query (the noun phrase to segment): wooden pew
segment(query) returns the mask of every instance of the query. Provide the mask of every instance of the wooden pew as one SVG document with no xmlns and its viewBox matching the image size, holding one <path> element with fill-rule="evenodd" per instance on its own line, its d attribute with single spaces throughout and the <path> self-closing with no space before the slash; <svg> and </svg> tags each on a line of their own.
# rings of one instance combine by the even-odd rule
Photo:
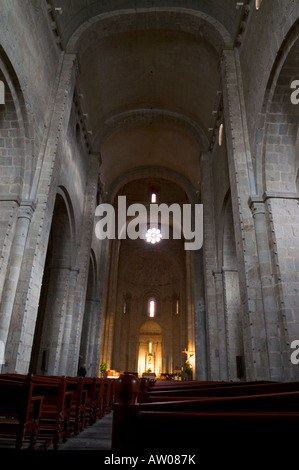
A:
<svg viewBox="0 0 299 470">
<path fill-rule="evenodd" d="M 69 418 L 69 433 L 68 437 L 72 435 L 72 434 L 76 435 L 83 431 L 86 425 L 86 420 L 85 407 L 87 396 L 87 390 L 84 390 L 83 384 L 84 382 L 84 377 L 74 377 L 66 376 L 66 391 L 71 393 L 71 398 Z"/>
<path fill-rule="evenodd" d="M 34 393 L 38 393 L 43 394 L 44 400 L 38 432 L 38 439 L 44 441 L 47 449 L 52 442 L 55 450 L 59 448 L 61 441 L 65 442 L 69 435 L 69 426 L 71 399 L 71 393 L 66 391 L 66 381 L 65 377 L 55 377 L 33 376 L 32 380 Z"/>
<path fill-rule="evenodd" d="M 37 441 L 44 441 L 46 449 L 53 443 L 54 449 L 58 449 L 61 441 L 66 441 L 69 434 L 69 420 L 71 397 L 71 392 L 66 392 L 66 379 L 62 376 L 45 376 L 29 374 L 28 375 L 16 374 L 2 374 L 0 377 L 0 388 L 3 379 L 8 378 L 13 381 L 22 382 L 30 380 L 32 384 L 32 392 L 33 396 L 43 396 L 43 403 L 40 416 Z"/>
<path fill-rule="evenodd" d="M 172 389 L 180 394 L 184 392 L 186 396 L 181 398 L 176 393 L 167 400 L 167 391 L 162 402 L 148 400 L 138 403 L 130 401 L 127 396 L 127 403 L 116 402 L 113 429 L 112 449 L 117 451 L 132 450 L 147 451 L 160 450 L 184 451 L 194 449 L 199 442 L 203 445 L 207 444 L 213 433 L 219 435 L 224 441 L 229 434 L 229 425 L 234 427 L 234 439 L 241 442 L 245 432 L 256 430 L 261 439 L 267 433 L 275 439 L 279 426 L 290 426 L 295 423 L 299 424 L 299 383 L 288 383 L 252 382 L 239 385 L 227 383 L 210 387 L 211 383 L 199 386 L 191 383 L 189 389 L 184 385 L 179 391 L 175 384 Z M 153 390 L 159 389 L 155 386 L 148 389 L 149 397 Z M 172 387 L 168 384 L 168 391 L 170 396 Z M 161 396 L 161 389 L 157 396 Z M 195 396 L 200 392 L 201 396 Z"/>
<path fill-rule="evenodd" d="M 139 413 L 135 425 L 135 435 L 131 439 L 129 448 L 122 448 L 121 443 L 118 451 L 139 451 L 137 452 L 184 454 L 196 452 L 202 460 L 207 448 L 210 461 L 216 455 L 229 456 L 229 460 L 242 457 L 242 450 L 251 452 L 259 446 L 264 454 L 268 449 L 283 448 L 286 443 L 288 449 L 291 444 L 292 433 L 298 428 L 299 418 L 299 412 L 295 411 L 289 412 L 237 412 L 233 411 L 229 412 L 190 412 L 161 412 L 157 411 Z M 266 448 L 269 442 L 272 447 Z"/>
<path fill-rule="evenodd" d="M 113 406 L 114 382 L 115 379 L 102 379 L 104 382 L 104 396 L 103 400 L 104 414 L 109 414 L 112 410 Z"/>
<path fill-rule="evenodd" d="M 152 389 L 147 394 L 147 400 L 151 402 L 158 401 L 165 401 L 183 399 L 188 399 L 204 397 L 223 397 L 244 396 L 262 394 L 267 394 L 291 391 L 299 391 L 299 382 L 294 382 L 272 383 L 260 383 L 259 384 L 253 383 L 242 384 L 230 386 L 231 385 L 220 385 L 216 387 L 201 387 L 199 388 L 195 387 L 185 388 L 180 390 L 176 388 L 161 391 Z"/>
<path fill-rule="evenodd" d="M 104 389 L 105 385 L 102 379 L 85 377 L 83 381 L 83 390 L 86 391 L 85 414 L 85 425 L 93 425 L 98 418 L 102 418 L 104 414 L 103 411 L 103 405 Z"/>
<path fill-rule="evenodd" d="M 28 376 L 28 379 L 20 382 L 7 379 L 2 379 L 0 389 L 0 435 L 1 439 L 5 438 L 14 440 L 16 449 L 22 451 L 25 439 L 29 439 L 29 449 L 36 450 L 36 443 L 38 432 L 39 421 L 43 402 L 43 396 L 33 396 L 33 384 Z"/>
<path fill-rule="evenodd" d="M 106 384 L 105 386 L 105 380 L 101 378 L 95 378 L 96 389 L 96 393 L 94 411 L 94 420 L 100 419 L 104 417 L 105 413 L 105 405 L 104 400 Z"/>
<path fill-rule="evenodd" d="M 222 397 L 207 397 L 209 396 L 185 400 L 171 400 L 167 401 L 140 403 L 139 412 L 146 411 L 230 411 L 228 412 L 237 411 L 253 412 L 263 411 L 276 412 L 274 411 L 289 412 L 299 412 L 299 391 L 286 392 L 244 396 Z"/>
<path fill-rule="evenodd" d="M 176 390 L 185 390 L 213 388 L 226 387 L 241 387 L 251 385 L 261 385 L 277 383 L 272 381 L 252 381 L 244 382 L 222 381 L 217 381 L 213 382 L 209 381 L 168 381 L 166 385 L 162 382 L 157 382 L 153 385 L 149 387 L 149 392 L 167 391 Z"/>
</svg>

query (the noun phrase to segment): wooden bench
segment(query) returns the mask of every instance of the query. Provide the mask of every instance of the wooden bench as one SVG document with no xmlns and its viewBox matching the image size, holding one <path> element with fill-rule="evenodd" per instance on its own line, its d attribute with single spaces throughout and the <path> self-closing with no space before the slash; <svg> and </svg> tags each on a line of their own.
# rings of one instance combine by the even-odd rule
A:
<svg viewBox="0 0 299 470">
<path fill-rule="evenodd" d="M 163 401 L 157 401 L 149 399 L 135 404 L 128 399 L 126 403 L 119 402 L 115 404 L 113 427 L 112 449 L 117 451 L 132 450 L 146 451 L 159 450 L 185 451 L 195 448 L 199 443 L 203 445 L 207 444 L 212 435 L 217 433 L 224 441 L 229 434 L 230 430 L 229 425 L 234 427 L 234 438 L 236 442 L 245 432 L 257 430 L 260 437 L 277 433 L 279 426 L 290 426 L 295 423 L 299 424 L 299 384 L 294 382 L 290 383 L 251 382 L 239 384 L 217 383 L 212 388 L 210 384 L 191 384 L 189 388 L 184 385 L 180 387 L 168 385 Z M 148 389 L 149 398 L 153 391 L 159 389 L 156 384 Z M 163 396 L 162 391 L 158 390 L 156 397 Z M 195 394 L 201 392 L 201 397 Z M 175 393 L 171 394 L 171 388 Z"/>
<path fill-rule="evenodd" d="M 39 393 L 43 395 L 44 399 L 38 433 L 38 439 L 45 441 L 46 448 L 53 442 L 54 449 L 58 449 L 60 445 L 61 441 L 65 442 L 70 434 L 69 427 L 71 400 L 71 393 L 66 390 L 66 381 L 65 377 L 53 377 L 33 376 L 34 393 Z"/>
<path fill-rule="evenodd" d="M 291 391 L 299 391 L 299 382 L 294 382 L 276 383 L 272 383 L 256 384 L 255 383 L 234 385 L 235 386 L 224 385 L 226 386 L 220 385 L 216 387 L 202 387 L 198 388 L 196 387 L 180 389 L 175 388 L 161 391 L 153 389 L 147 393 L 147 400 L 151 402 L 158 401 L 165 401 L 181 399 L 198 398 L 207 396 L 210 397 L 224 397 L 243 396 L 276 393 Z"/>
<path fill-rule="evenodd" d="M 85 378 L 81 377 L 74 377 L 66 376 L 66 391 L 71 393 L 71 398 L 70 404 L 69 423 L 69 433 L 68 438 L 71 434 L 78 435 L 82 431 L 83 431 L 86 425 L 86 419 L 85 408 L 87 397 L 87 390 L 84 390 L 83 383 Z"/>
<path fill-rule="evenodd" d="M 104 395 L 104 389 L 105 385 L 102 379 L 94 378 L 89 378 L 85 377 L 83 381 L 83 390 L 86 391 L 85 414 L 85 425 L 93 425 L 98 418 L 102 418 L 104 415 L 103 403 Z"/>
<path fill-rule="evenodd" d="M 30 411 L 35 420 L 34 430 L 29 427 L 29 421 L 26 425 L 24 438 L 29 435 L 30 441 L 30 448 L 36 448 L 37 442 L 41 442 L 46 450 L 53 444 L 53 449 L 58 449 L 62 442 L 84 430 L 86 426 L 91 425 L 106 414 L 111 412 L 114 406 L 115 386 L 116 380 L 99 378 L 79 377 L 47 376 L 28 374 L 0 374 L 0 389 L 3 396 L 9 396 L 8 392 L 3 392 L 5 386 L 8 391 L 7 382 L 12 386 L 21 398 L 29 383 L 32 403 L 37 403 Z M 17 430 L 17 417 L 21 414 L 16 397 L 11 393 L 12 403 L 8 397 L 6 406 L 11 415 L 1 412 L 3 437 L 5 421 L 7 430 L 9 426 L 13 437 L 12 429 Z M 18 440 L 17 448 L 20 448 L 21 436 Z M 35 417 L 38 410 L 38 418 Z M 30 424 L 34 423 L 31 418 Z M 38 402 L 40 406 L 37 411 Z"/>
<path fill-rule="evenodd" d="M 102 379 L 104 383 L 104 393 L 103 402 L 104 414 L 108 414 L 112 411 L 114 404 L 115 389 L 115 385 L 116 379 Z"/>
<path fill-rule="evenodd" d="M 41 413 L 43 401 L 43 396 L 33 396 L 33 385 L 29 377 L 28 380 L 18 382 L 13 380 L 5 379 L 1 379 L 0 394 L 0 439 L 13 439 L 15 443 L 15 448 L 19 450 L 23 449 L 25 439 L 29 439 L 29 449 L 36 450 L 36 443 L 38 432 L 39 421 Z"/>
<path fill-rule="evenodd" d="M 58 449 L 61 441 L 66 441 L 69 434 L 69 419 L 70 409 L 71 393 L 66 391 L 66 381 L 64 377 L 34 375 L 30 374 L 26 375 L 18 374 L 4 374 L 0 376 L 0 388 L 3 379 L 8 378 L 13 381 L 22 382 L 30 380 L 32 384 L 32 392 L 33 396 L 43 396 L 43 403 L 40 416 L 37 441 L 43 440 L 46 449 L 53 443 L 54 449 Z"/>
<path fill-rule="evenodd" d="M 185 454 L 195 451 L 202 459 L 207 448 L 209 457 L 212 461 L 214 452 L 216 456 L 220 453 L 224 456 L 239 458 L 242 454 L 242 450 L 250 452 L 260 446 L 263 452 L 267 451 L 266 443 L 270 443 L 274 453 L 275 445 L 282 449 L 285 443 L 290 445 L 293 431 L 298 428 L 299 418 L 299 412 L 295 411 L 289 412 L 242 412 L 238 411 L 224 412 L 196 412 L 176 411 L 171 412 L 155 411 L 140 411 L 135 424 L 135 434 L 130 435 L 129 447 L 124 448 L 121 440 L 118 451 L 130 450 L 139 452 Z"/>
<path fill-rule="evenodd" d="M 104 379 L 100 378 L 95 378 L 96 390 L 96 394 L 94 408 L 94 419 L 100 419 L 104 417 L 105 413 L 105 400 L 104 402 L 105 390 L 106 386 L 105 383 L 106 383 Z"/>
</svg>

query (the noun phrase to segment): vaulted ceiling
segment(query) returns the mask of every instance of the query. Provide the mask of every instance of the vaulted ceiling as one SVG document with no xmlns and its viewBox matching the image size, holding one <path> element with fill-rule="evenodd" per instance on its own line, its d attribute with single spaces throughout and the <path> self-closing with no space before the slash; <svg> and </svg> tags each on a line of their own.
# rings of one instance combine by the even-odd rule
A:
<svg viewBox="0 0 299 470">
<path fill-rule="evenodd" d="M 234 0 L 192 0 L 181 1 L 173 0 L 155 1 L 143 0 L 136 2 L 116 0 L 108 1 L 76 0 L 67 1 L 53 0 L 52 4 L 65 51 L 77 54 L 79 70 L 76 89 L 81 98 L 80 104 L 85 117 L 93 152 L 102 153 L 101 179 L 107 191 L 118 179 L 132 171 L 154 167 L 168 170 L 185 178 L 197 192 L 200 185 L 199 162 L 200 153 L 208 149 L 211 128 L 219 102 L 219 90 L 221 86 L 220 63 L 222 46 L 231 47 L 239 25 L 241 10 Z"/>
</svg>

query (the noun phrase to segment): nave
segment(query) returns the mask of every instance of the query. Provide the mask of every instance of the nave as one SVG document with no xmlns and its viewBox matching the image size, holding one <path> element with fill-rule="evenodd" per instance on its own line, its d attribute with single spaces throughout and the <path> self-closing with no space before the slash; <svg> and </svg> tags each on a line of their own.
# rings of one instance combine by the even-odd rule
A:
<svg viewBox="0 0 299 470">
<path fill-rule="evenodd" d="M 78 377 L 48 377 L 14 374 L 0 374 L 0 450 L 16 450 L 18 455 L 27 455 L 30 449 L 35 455 L 45 454 L 52 455 L 62 451 L 74 451 L 72 458 L 79 451 L 105 451 L 109 455 L 140 455 L 149 456 L 164 453 L 168 455 L 204 455 L 214 441 L 218 449 L 231 455 L 246 442 L 254 441 L 254 452 L 265 449 L 266 443 L 277 447 L 277 451 L 282 451 L 284 444 L 290 447 L 295 440 L 299 421 L 298 399 L 299 395 L 299 382 L 250 381 L 244 382 L 180 380 L 157 380 L 145 377 L 139 379 L 137 374 L 124 373 L 117 379 L 110 379 Z"/>
</svg>

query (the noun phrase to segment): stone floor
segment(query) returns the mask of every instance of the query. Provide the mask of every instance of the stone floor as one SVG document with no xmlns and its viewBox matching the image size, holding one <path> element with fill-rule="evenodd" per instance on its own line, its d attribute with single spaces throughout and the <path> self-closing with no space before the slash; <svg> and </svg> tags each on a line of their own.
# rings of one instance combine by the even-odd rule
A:
<svg viewBox="0 0 299 470">
<path fill-rule="evenodd" d="M 111 412 L 100 419 L 94 424 L 86 428 L 76 436 L 72 437 L 65 442 L 60 445 L 58 451 L 69 450 L 111 450 L 112 438 L 112 425 L 113 413 Z"/>
<path fill-rule="evenodd" d="M 65 442 L 61 442 L 58 450 L 53 450 L 53 445 L 50 445 L 46 451 L 44 442 L 40 441 L 37 442 L 37 451 L 33 453 L 41 454 L 43 450 L 50 456 L 52 450 L 55 453 L 66 450 L 77 451 L 111 451 L 112 439 L 112 431 L 113 411 L 102 418 L 103 419 L 98 419 L 96 423 L 91 426 L 88 426 L 76 436 L 72 436 Z M 8 439 L 6 440 L 1 440 L 0 445 L 0 452 L 7 450 L 15 450 L 14 441 Z M 26 453 L 22 452 L 22 459 Z M 26 450 L 26 442 L 24 448 Z M 31 451 L 29 455 L 32 455 Z"/>
</svg>

